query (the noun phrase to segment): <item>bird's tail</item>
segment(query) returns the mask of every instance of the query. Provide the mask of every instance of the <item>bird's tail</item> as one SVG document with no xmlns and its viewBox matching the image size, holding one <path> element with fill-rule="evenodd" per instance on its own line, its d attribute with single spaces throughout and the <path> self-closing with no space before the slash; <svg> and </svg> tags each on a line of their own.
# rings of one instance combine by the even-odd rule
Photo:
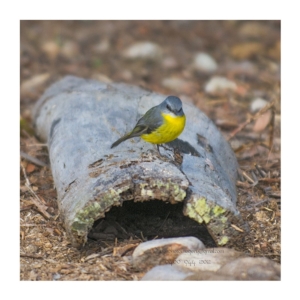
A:
<svg viewBox="0 0 300 300">
<path fill-rule="evenodd" d="M 122 137 L 116 141 L 111 145 L 111 148 L 113 148 L 117 146 L 124 141 L 130 138 L 131 137 L 131 133 L 127 134 Z"/>
</svg>

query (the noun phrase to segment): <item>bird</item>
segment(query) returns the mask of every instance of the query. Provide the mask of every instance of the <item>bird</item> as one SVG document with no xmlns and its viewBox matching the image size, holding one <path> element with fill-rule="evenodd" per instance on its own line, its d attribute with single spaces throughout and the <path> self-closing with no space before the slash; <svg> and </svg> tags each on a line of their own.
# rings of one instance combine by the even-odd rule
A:
<svg viewBox="0 0 300 300">
<path fill-rule="evenodd" d="M 120 138 L 111 145 L 111 149 L 115 147 L 126 140 L 135 137 L 141 137 L 145 141 L 157 145 L 157 149 L 160 155 L 159 145 L 170 142 L 174 140 L 181 134 L 184 129 L 186 121 L 186 117 L 183 111 L 182 104 L 181 100 L 175 96 L 168 96 L 162 103 L 149 109 L 138 121 L 132 131 L 131 131 Z"/>
</svg>

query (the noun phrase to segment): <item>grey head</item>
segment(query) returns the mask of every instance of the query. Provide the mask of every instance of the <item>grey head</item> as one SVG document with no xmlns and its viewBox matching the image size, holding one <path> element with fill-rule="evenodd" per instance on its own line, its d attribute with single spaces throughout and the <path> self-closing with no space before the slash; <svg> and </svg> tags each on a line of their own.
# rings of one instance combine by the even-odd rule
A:
<svg viewBox="0 0 300 300">
<path fill-rule="evenodd" d="M 178 97 L 174 96 L 168 96 L 160 105 L 163 112 L 169 114 L 171 113 L 172 114 L 176 116 L 183 116 L 184 114 L 182 107 L 182 103 L 180 99 Z"/>
</svg>

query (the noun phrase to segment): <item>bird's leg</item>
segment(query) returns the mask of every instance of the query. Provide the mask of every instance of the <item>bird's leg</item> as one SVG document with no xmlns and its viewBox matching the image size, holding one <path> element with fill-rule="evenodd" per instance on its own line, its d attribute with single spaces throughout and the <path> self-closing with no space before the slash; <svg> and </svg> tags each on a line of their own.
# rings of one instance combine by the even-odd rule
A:
<svg viewBox="0 0 300 300">
<path fill-rule="evenodd" d="M 160 144 L 157 144 L 157 149 L 160 157 L 162 157 L 162 156 L 159 149 Z"/>
</svg>

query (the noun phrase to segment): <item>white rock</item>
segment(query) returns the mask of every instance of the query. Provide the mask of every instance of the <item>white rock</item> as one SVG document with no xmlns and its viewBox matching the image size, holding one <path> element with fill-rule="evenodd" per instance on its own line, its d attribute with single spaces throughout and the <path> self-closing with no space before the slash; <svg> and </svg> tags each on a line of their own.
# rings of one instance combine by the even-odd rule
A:
<svg viewBox="0 0 300 300">
<path fill-rule="evenodd" d="M 177 269 L 174 265 L 163 265 L 159 266 L 156 266 L 146 273 L 142 279 L 140 280 L 145 281 L 161 280 L 170 281 L 183 280 L 188 276 L 194 274 L 191 272 Z"/>
<path fill-rule="evenodd" d="M 179 244 L 187 248 L 192 251 L 194 250 L 198 250 L 205 249 L 205 247 L 203 243 L 198 239 L 194 237 L 178 237 L 174 238 L 170 238 L 153 240 L 142 243 L 134 250 L 133 254 L 133 258 L 143 255 L 144 253 L 145 252 L 151 249 L 173 244 Z M 179 252 L 178 255 L 180 254 Z"/>
<path fill-rule="evenodd" d="M 264 99 L 260 98 L 256 98 L 251 101 L 250 109 L 252 113 L 256 112 L 263 108 L 264 107 L 268 104 L 268 103 L 269 102 Z"/>
<path fill-rule="evenodd" d="M 183 90 L 187 83 L 184 79 L 179 78 L 175 78 L 171 77 L 169 78 L 164 78 L 162 81 L 162 85 L 165 87 L 178 92 Z"/>
<path fill-rule="evenodd" d="M 98 53 L 103 53 L 108 52 L 108 51 L 110 48 L 110 42 L 106 39 L 104 39 L 93 47 L 94 51 Z"/>
<path fill-rule="evenodd" d="M 71 59 L 75 57 L 75 56 L 79 54 L 79 48 L 78 44 L 73 41 L 67 41 L 63 43 L 61 50 L 61 54 L 65 57 Z"/>
<path fill-rule="evenodd" d="M 205 91 L 206 93 L 210 93 L 212 94 L 218 92 L 223 92 L 229 90 L 235 91 L 237 88 L 237 87 L 236 83 L 224 77 L 218 76 L 213 76 L 205 86 Z"/>
<path fill-rule="evenodd" d="M 138 42 L 134 44 L 128 48 L 123 52 L 124 57 L 131 59 L 138 59 L 136 58 L 145 59 L 151 59 L 151 60 L 159 58 L 162 54 L 162 48 L 158 45 L 154 43 L 150 42 L 146 41 L 148 42 Z"/>
<path fill-rule="evenodd" d="M 20 90 L 22 96 L 27 95 L 27 94 L 35 91 L 45 83 L 50 77 L 50 73 L 44 73 L 36 75 L 22 82 Z"/>
<path fill-rule="evenodd" d="M 193 63 L 194 68 L 200 71 L 209 72 L 213 72 L 217 70 L 218 66 L 215 60 L 209 54 L 202 52 L 201 52 L 197 54 L 196 55 L 194 59 L 194 65 Z"/>
<path fill-rule="evenodd" d="M 173 69 L 178 67 L 178 63 L 176 59 L 173 57 L 167 56 L 169 57 L 164 58 L 162 62 L 162 66 L 167 69 Z"/>
<path fill-rule="evenodd" d="M 263 257 L 255 257 L 257 258 L 249 257 L 242 257 L 244 258 L 239 258 L 226 264 L 221 268 L 219 269 L 218 274 L 230 274 L 236 277 L 240 280 L 280 280 L 281 268 L 279 264 L 267 258 Z"/>
<path fill-rule="evenodd" d="M 180 255 L 174 262 L 177 268 L 186 269 L 193 271 L 216 271 L 221 268 L 225 264 L 241 256 L 242 254 L 232 249 L 226 248 L 208 248 L 204 249 L 192 252 L 192 250 L 190 253 L 186 252 Z"/>
</svg>

